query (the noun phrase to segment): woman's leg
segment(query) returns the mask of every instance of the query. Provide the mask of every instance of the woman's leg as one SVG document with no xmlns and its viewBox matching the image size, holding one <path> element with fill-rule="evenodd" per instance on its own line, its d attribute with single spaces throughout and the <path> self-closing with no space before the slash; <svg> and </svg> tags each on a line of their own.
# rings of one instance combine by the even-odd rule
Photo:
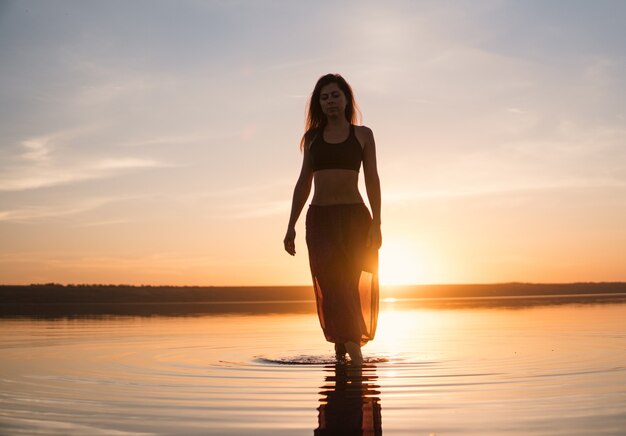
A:
<svg viewBox="0 0 626 436">
<path fill-rule="evenodd" d="M 337 357 L 345 357 L 345 355 L 347 352 L 345 345 L 342 343 L 335 343 L 335 353 Z"/>
<path fill-rule="evenodd" d="M 363 358 L 360 345 L 354 342 L 346 342 L 345 347 L 347 351 L 350 356 L 352 364 L 354 365 L 361 366 L 363 363 Z"/>
</svg>

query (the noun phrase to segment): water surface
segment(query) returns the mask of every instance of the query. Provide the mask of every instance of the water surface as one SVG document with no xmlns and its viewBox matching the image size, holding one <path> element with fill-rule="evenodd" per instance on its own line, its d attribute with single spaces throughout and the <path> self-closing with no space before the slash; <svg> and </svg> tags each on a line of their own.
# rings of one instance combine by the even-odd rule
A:
<svg viewBox="0 0 626 436">
<path fill-rule="evenodd" d="M 294 314 L 281 308 L 280 313 L 214 313 L 192 316 L 54 318 L 0 318 L 0 430 L 2 434 L 179 434 L 254 435 L 347 434 L 346 428 L 361 428 L 356 434 L 388 434 L 435 435 L 466 434 L 573 435 L 578 434 L 621 435 L 626 427 L 626 303 L 617 301 L 610 304 L 486 304 L 482 302 L 438 306 L 418 301 L 383 303 L 376 340 L 363 348 L 367 363 L 361 371 L 335 363 L 331 346 L 324 341 L 315 313 L 299 305 Z"/>
</svg>

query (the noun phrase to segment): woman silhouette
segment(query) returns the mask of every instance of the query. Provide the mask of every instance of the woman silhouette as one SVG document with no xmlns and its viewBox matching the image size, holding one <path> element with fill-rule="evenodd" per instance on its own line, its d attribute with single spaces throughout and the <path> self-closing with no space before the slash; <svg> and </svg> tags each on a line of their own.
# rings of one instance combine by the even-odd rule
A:
<svg viewBox="0 0 626 436">
<path fill-rule="evenodd" d="M 351 87 L 340 74 L 328 74 L 319 78 L 310 97 L 305 131 L 300 144 L 303 154 L 301 171 L 294 190 L 289 222 L 284 242 L 285 251 L 295 256 L 295 224 L 309 196 L 313 179 L 315 183 L 314 194 L 306 215 L 306 239 L 319 319 L 327 341 L 334 343 L 337 358 L 342 360 L 347 352 L 350 356 L 352 364 L 359 365 L 363 363 L 360 347 L 374 338 L 378 314 L 378 250 L 382 243 L 380 210 L 381 206 L 380 184 L 377 169 L 374 137 L 370 128 L 355 125 L 358 111 Z M 366 189 L 373 217 L 364 203 L 358 188 L 358 178 L 362 161 Z"/>
</svg>

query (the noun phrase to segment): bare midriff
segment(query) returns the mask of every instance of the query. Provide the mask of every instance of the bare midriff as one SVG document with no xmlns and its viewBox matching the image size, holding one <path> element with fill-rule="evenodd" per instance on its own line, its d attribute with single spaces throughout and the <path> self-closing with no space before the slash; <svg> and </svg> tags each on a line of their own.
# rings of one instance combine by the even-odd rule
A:
<svg viewBox="0 0 626 436">
<path fill-rule="evenodd" d="M 324 205 L 345 204 L 364 203 L 358 188 L 358 178 L 359 174 L 357 171 L 345 169 L 326 169 L 314 171 L 314 195 L 311 204 L 316 205 Z"/>
</svg>

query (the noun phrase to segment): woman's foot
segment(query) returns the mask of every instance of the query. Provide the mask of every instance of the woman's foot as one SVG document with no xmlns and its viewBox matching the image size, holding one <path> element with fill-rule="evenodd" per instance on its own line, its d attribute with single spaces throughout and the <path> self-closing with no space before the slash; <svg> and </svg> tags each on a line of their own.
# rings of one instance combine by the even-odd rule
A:
<svg viewBox="0 0 626 436">
<path fill-rule="evenodd" d="M 361 366 L 363 363 L 363 357 L 361 351 L 360 345 L 356 343 L 352 342 L 346 342 L 345 347 L 351 359 L 351 363 L 354 365 Z"/>
</svg>

